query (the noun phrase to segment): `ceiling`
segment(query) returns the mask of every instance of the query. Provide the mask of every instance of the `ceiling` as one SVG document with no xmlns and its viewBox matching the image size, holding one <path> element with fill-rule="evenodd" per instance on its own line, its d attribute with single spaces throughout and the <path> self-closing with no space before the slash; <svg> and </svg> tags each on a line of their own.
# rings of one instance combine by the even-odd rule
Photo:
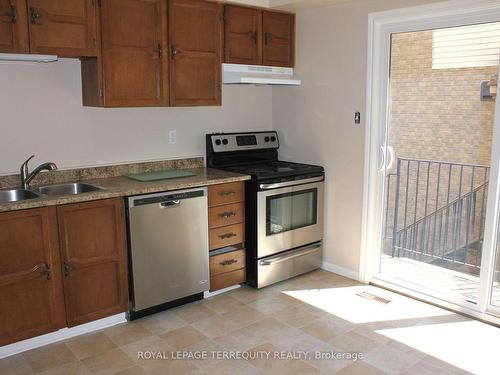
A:
<svg viewBox="0 0 500 375">
<path fill-rule="evenodd" d="M 352 0 L 268 0 L 269 6 L 272 8 L 283 9 L 281 10 L 297 11 L 309 8 L 319 7 L 324 6 L 351 1 Z"/>
<path fill-rule="evenodd" d="M 226 0 L 229 2 L 236 3 L 240 3 L 244 4 L 257 6 L 274 8 L 283 10 L 294 11 L 298 11 L 304 9 L 323 6 L 346 2 L 350 1 L 352 0 Z"/>
</svg>

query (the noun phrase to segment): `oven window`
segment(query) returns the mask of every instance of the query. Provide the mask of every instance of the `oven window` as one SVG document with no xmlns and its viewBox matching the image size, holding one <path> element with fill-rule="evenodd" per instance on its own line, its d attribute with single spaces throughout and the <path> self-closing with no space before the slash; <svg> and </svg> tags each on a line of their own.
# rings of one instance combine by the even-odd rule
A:
<svg viewBox="0 0 500 375">
<path fill-rule="evenodd" d="M 281 233 L 316 224 L 317 222 L 317 189 L 311 189 L 294 192 L 281 194 L 267 197 L 266 206 L 266 232 L 268 236 Z"/>
</svg>

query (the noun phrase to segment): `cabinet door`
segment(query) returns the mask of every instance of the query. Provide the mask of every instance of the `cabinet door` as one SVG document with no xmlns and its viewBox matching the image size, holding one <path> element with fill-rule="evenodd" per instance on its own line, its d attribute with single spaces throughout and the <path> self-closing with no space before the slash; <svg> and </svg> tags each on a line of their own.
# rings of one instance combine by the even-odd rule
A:
<svg viewBox="0 0 500 375">
<path fill-rule="evenodd" d="M 28 24 L 27 21 L 26 4 L 24 0 L 0 0 L 0 53 L 25 53 L 29 52 Z"/>
<path fill-rule="evenodd" d="M 54 54 L 63 57 L 95 56 L 97 52 L 96 29 L 96 13 L 94 0 L 27 0 L 29 17 L 29 25 L 30 45 L 31 53 Z"/>
<path fill-rule="evenodd" d="M 0 214 L 0 346 L 54 331 L 65 326 L 64 307 L 57 230 L 57 221 L 54 208 L 42 208 Z"/>
<path fill-rule="evenodd" d="M 263 11 L 263 18 L 264 41 L 263 56 L 263 64 L 272 66 L 293 67 L 294 65 L 295 43 L 295 15 L 286 13 Z"/>
<path fill-rule="evenodd" d="M 108 200 L 88 202 L 61 206 L 57 207 L 63 269 L 64 291 L 68 326 L 74 326 L 122 312 L 127 309 L 127 288 L 126 265 L 124 242 L 124 222 L 122 214 L 123 206 L 122 200 L 118 198 Z"/>
<path fill-rule="evenodd" d="M 235 6 L 225 6 L 225 62 L 239 64 L 262 64 L 262 11 L 257 9 Z"/>
<path fill-rule="evenodd" d="M 168 55 L 164 58 L 168 51 L 167 26 L 167 0 L 102 0 L 101 7 L 102 33 L 102 50 L 104 81 L 104 96 L 105 106 L 122 106 L 126 107 L 141 106 L 168 106 Z"/>
<path fill-rule="evenodd" d="M 170 0 L 169 5 L 169 29 L 171 48 L 170 53 L 171 59 L 170 98 L 172 106 L 221 105 L 221 58 L 222 36 L 222 5 L 217 3 L 199 0 Z"/>
</svg>

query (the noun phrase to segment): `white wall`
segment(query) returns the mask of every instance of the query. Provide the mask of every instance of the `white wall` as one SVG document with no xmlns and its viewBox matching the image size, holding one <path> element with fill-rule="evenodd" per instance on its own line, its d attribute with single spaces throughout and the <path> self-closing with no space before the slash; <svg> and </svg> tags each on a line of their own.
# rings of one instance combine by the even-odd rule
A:
<svg viewBox="0 0 500 375">
<path fill-rule="evenodd" d="M 359 268 L 362 206 L 364 139 L 364 125 L 354 125 L 354 113 L 359 110 L 364 116 L 365 110 L 367 43 L 367 15 L 371 12 L 432 2 L 432 0 L 355 0 L 348 3 L 299 12 L 297 16 L 297 74 L 304 84 L 299 88 L 273 88 L 273 126 L 280 132 L 282 148 L 280 152 L 283 159 L 321 164 L 325 166 L 327 177 L 325 216 L 325 261 L 357 273 Z"/>
<path fill-rule="evenodd" d="M 109 164 L 132 161 L 205 155 L 205 133 L 216 131 L 270 129 L 272 125 L 272 92 L 270 87 L 240 86 L 223 86 L 223 107 L 108 109 L 83 107 L 81 103 L 81 86 L 80 63 L 74 59 L 64 59 L 56 63 L 44 64 L 28 63 L 0 63 L 0 174 L 18 173 L 20 165 L 30 154 L 37 154 L 37 159 L 33 163 L 50 160 L 56 162 L 60 168 Z M 172 129 L 177 130 L 177 145 L 168 145 L 168 132 Z"/>
</svg>

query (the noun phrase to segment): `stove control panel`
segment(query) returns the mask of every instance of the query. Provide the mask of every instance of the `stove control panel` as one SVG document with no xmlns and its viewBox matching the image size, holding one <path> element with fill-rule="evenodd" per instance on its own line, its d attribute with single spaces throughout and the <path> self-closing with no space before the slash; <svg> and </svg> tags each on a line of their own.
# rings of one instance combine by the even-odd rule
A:
<svg viewBox="0 0 500 375">
<path fill-rule="evenodd" d="M 209 136 L 212 146 L 214 152 L 227 152 L 251 150 L 270 149 L 279 149 L 279 142 L 277 132 L 271 131 L 269 132 L 241 133 L 227 133 L 213 134 Z"/>
</svg>

